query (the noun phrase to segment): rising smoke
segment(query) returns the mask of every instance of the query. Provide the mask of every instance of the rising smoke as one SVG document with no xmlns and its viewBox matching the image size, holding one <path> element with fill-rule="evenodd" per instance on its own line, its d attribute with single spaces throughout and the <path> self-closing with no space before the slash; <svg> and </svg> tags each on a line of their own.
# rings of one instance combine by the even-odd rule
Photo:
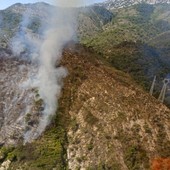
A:
<svg viewBox="0 0 170 170">
<path fill-rule="evenodd" d="M 32 32 L 27 28 L 31 22 L 31 17 L 29 15 L 29 11 L 25 11 L 22 17 L 22 21 L 19 26 L 19 30 L 16 34 L 12 39 L 11 44 L 11 46 L 14 56 L 21 56 L 22 52 L 23 54 L 24 52 L 29 54 L 26 59 L 28 60 L 29 59 L 33 61 L 33 59 L 37 59 L 38 57 L 38 55 L 41 44 L 40 40 L 34 36 Z M 22 57 L 24 57 L 23 55 Z"/>
<path fill-rule="evenodd" d="M 55 113 L 57 109 L 57 101 L 60 96 L 60 92 L 62 87 L 62 78 L 66 77 L 67 73 L 66 69 L 58 65 L 60 61 L 62 54 L 62 50 L 65 44 L 74 38 L 75 38 L 76 28 L 76 13 L 74 12 L 74 8 L 68 8 L 75 6 L 80 5 L 80 0 L 70 0 L 68 1 L 58 0 L 56 4 L 62 7 L 58 8 L 51 8 L 49 12 L 50 14 L 48 18 L 48 26 L 42 23 L 43 28 L 41 28 L 42 36 L 41 40 L 36 39 L 31 37 L 25 30 L 28 24 L 29 24 L 29 20 L 28 15 L 24 15 L 23 20 L 21 24 L 21 29 L 19 33 L 14 38 L 12 42 L 13 46 L 13 51 L 15 55 L 19 55 L 23 52 L 26 47 L 31 51 L 30 55 L 31 55 L 32 62 L 38 61 L 38 70 L 36 75 L 34 79 L 28 80 L 30 86 L 38 89 L 40 97 L 44 103 L 44 109 L 41 117 L 39 121 L 39 124 L 36 129 L 32 129 L 26 132 L 24 135 L 25 142 L 30 142 L 35 139 L 45 130 L 46 126 L 50 123 L 50 119 Z"/>
</svg>

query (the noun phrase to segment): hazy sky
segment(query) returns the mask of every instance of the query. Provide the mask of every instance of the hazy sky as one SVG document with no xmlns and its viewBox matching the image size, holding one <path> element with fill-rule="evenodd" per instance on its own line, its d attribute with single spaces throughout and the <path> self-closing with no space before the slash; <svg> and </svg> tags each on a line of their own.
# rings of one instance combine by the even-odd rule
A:
<svg viewBox="0 0 170 170">
<path fill-rule="evenodd" d="M 32 3 L 45 1 L 44 2 L 50 3 L 54 2 L 54 0 L 0 0 L 0 9 L 4 9 L 8 7 L 13 4 L 18 3 Z M 106 0 L 81 0 L 83 1 L 83 5 L 92 4 L 93 3 L 105 1 Z M 55 0 L 56 3 L 58 1 L 56 0 Z"/>
</svg>

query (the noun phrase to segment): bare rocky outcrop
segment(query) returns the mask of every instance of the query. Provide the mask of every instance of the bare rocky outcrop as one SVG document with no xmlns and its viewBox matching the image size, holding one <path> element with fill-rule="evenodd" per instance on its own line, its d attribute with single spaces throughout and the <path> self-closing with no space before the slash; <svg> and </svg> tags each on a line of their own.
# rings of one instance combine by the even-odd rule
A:
<svg viewBox="0 0 170 170">
<path fill-rule="evenodd" d="M 156 158 L 170 158 L 170 113 L 169 109 L 154 98 L 142 90 L 128 75 L 113 68 L 97 59 L 94 53 L 87 49 L 79 45 L 70 45 L 64 50 L 63 57 L 61 64 L 68 69 L 69 74 L 65 81 L 62 96 L 59 102 L 59 110 L 57 114 L 63 115 L 61 122 L 57 122 L 57 124 L 64 126 L 67 136 L 68 141 L 62 145 L 67 152 L 67 156 L 68 168 L 72 170 L 81 169 L 112 169 L 121 170 L 138 169 L 145 170 L 150 169 L 152 161 Z M 6 90 L 1 87 L 6 87 L 4 84 L 0 86 L 5 97 L 1 102 L 1 107 L 3 110 L 1 126 L 1 138 L 5 135 L 4 139 L 1 139 L 2 143 L 15 144 L 20 140 L 18 137 L 22 138 L 21 134 L 28 128 L 36 127 L 37 114 L 41 115 L 41 112 L 34 102 L 36 91 L 25 91 L 24 96 L 18 85 L 27 77 L 28 72 L 19 72 L 18 68 L 24 64 L 24 68 L 29 70 L 33 67 L 28 63 L 24 63 L 15 59 L 2 60 L 1 72 L 6 81 L 8 88 Z M 13 152 L 18 160 L 11 163 L 10 167 L 28 167 L 27 162 L 31 159 L 29 153 L 24 153 L 28 156 L 22 161 L 19 160 L 18 150 Z M 46 142 L 52 141 L 48 130 L 45 135 L 48 136 L 47 140 L 43 140 L 43 135 L 37 142 L 42 144 L 37 146 L 36 154 L 39 154 L 39 147 L 43 145 L 42 155 L 45 151 Z M 11 110 L 6 114 L 3 100 L 8 105 L 7 98 L 13 106 Z M 23 96 L 17 103 L 21 103 L 20 107 L 13 102 L 14 94 Z M 24 148 L 28 150 L 36 145 L 36 141 L 32 145 L 26 145 Z M 29 115 L 25 110 L 29 104 L 31 107 Z M 7 133 L 3 129 L 5 122 L 8 126 Z M 19 120 L 28 121 L 27 125 L 24 126 Z M 13 86 L 10 88 L 11 81 L 13 82 Z M 16 70 L 18 74 L 13 75 Z M 32 155 L 35 150 L 31 150 Z M 36 167 L 33 163 L 31 167 Z M 14 141 L 12 135 L 16 138 Z M 13 96 L 11 91 L 14 91 Z M 67 142 L 67 147 L 65 146 Z"/>
<path fill-rule="evenodd" d="M 63 169 L 67 167 L 67 162 L 70 170 L 84 169 L 127 170 L 145 170 L 150 169 L 152 162 L 155 158 L 169 159 L 170 155 L 170 113 L 169 109 L 154 98 L 145 92 L 126 74 L 113 68 L 107 63 L 98 59 L 103 54 L 96 55 L 94 52 L 79 45 L 71 46 L 66 47 L 61 65 L 63 65 L 68 69 L 68 76 L 65 80 L 64 87 L 61 98 L 59 102 L 59 108 L 55 117 L 45 133 L 32 143 L 23 145 L 19 142 L 24 140 L 26 132 L 36 129 L 43 111 L 43 101 L 39 98 L 38 91 L 33 88 L 25 88 L 24 84 L 32 74 L 33 76 L 37 68 L 28 61 L 13 57 L 11 53 L 8 54 L 1 49 L 0 60 L 0 146 L 5 145 L 0 150 L 6 149 L 6 146 L 13 145 L 17 146 L 5 152 L 7 154 L 0 160 L 2 169 L 10 167 L 12 169 L 16 169 L 22 167 L 21 169 L 53 169 Z M 85 9 L 80 14 L 79 18 L 80 24 L 79 29 L 79 33 L 90 37 L 102 29 L 104 25 L 111 21 L 113 16 L 109 11 L 102 7 L 93 6 Z M 26 10 L 31 18 L 36 16 L 40 19 L 44 19 L 48 17 L 48 9 L 53 7 L 43 3 L 39 3 L 34 6 L 30 4 L 27 5 L 17 4 L 3 11 L 1 11 L 2 15 L 10 14 L 9 19 L 4 21 L 9 23 L 9 32 L 18 28 L 16 23 L 11 24 L 11 16 L 15 16 L 16 21 L 19 22 L 21 16 Z M 136 4 L 142 1 L 116 1 L 111 0 L 101 5 L 109 9 L 120 8 Z M 1 47 L 7 47 L 5 39 Z M 157 3 L 158 1 L 148 1 L 149 4 Z M 169 1 L 159 1 L 160 3 L 169 3 Z M 11 157 L 11 163 L 7 160 Z M 67 152 L 67 157 L 64 153 Z"/>
<path fill-rule="evenodd" d="M 68 132 L 68 140 L 69 144 L 67 149 L 68 155 L 68 165 L 70 169 L 98 169 L 102 168 L 109 169 L 121 169 L 123 170 L 136 168 L 137 169 L 149 169 L 153 159 L 159 157 L 169 157 L 170 145 L 170 112 L 168 108 L 160 103 L 153 97 L 146 93 L 131 80 L 127 75 L 113 69 L 94 62 L 93 64 L 88 60 L 89 54 L 84 51 L 79 55 L 73 55 L 69 56 L 69 61 L 66 65 L 69 69 L 69 73 L 72 74 L 75 70 L 75 64 L 79 67 L 79 71 L 83 78 L 76 92 L 72 98 L 73 100 L 69 112 L 73 122 Z"/>
<path fill-rule="evenodd" d="M 104 2 L 97 5 L 105 6 L 107 9 L 112 9 L 121 8 L 129 6 L 136 4 L 142 3 L 153 4 L 161 4 L 159 3 L 163 4 L 170 3 L 170 0 L 107 0 Z"/>
<path fill-rule="evenodd" d="M 37 97 L 38 93 L 35 89 L 30 87 L 27 81 L 33 76 L 36 69 L 29 61 L 25 61 L 21 59 L 17 58 L 12 58 L 14 57 L 5 55 L 7 57 L 2 56 L 0 59 L 0 75 L 1 79 L 0 84 L 0 144 L 11 145 L 16 145 L 19 141 L 23 141 L 24 135 L 27 131 L 36 126 L 38 122 L 39 115 L 40 117 L 42 104 L 40 99 Z"/>
<path fill-rule="evenodd" d="M 6 161 L 5 161 L 1 164 L 0 169 L 1 170 L 8 170 L 10 166 L 11 162 L 12 161 L 8 160 Z"/>
</svg>

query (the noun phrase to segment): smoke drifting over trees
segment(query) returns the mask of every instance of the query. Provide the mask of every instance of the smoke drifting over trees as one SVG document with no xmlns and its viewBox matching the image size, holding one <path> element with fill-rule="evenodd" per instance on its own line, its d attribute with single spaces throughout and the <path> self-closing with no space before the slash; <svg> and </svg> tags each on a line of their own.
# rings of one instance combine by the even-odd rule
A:
<svg viewBox="0 0 170 170">
<path fill-rule="evenodd" d="M 36 129 L 33 128 L 25 133 L 24 137 L 26 142 L 30 142 L 35 139 L 44 131 L 46 127 L 50 122 L 51 117 L 54 115 L 57 109 L 57 101 L 59 97 L 62 86 L 62 79 L 66 77 L 67 73 L 67 70 L 61 66 L 58 66 L 61 58 L 63 46 L 69 41 L 75 38 L 76 28 L 76 14 L 73 8 L 68 8 L 70 7 L 80 5 L 80 1 L 76 0 L 69 1 L 69 2 L 65 3 L 61 0 L 57 3 L 63 7 L 57 8 L 51 8 L 52 10 L 47 12 L 50 14 L 48 18 L 48 25 L 42 22 L 40 30 L 41 30 L 40 37 L 34 36 L 32 32 L 27 31 L 28 24 L 30 23 L 30 19 L 27 14 L 27 12 L 23 15 L 23 19 L 20 25 L 20 29 L 12 41 L 13 53 L 18 56 L 26 50 L 29 55 L 28 59 L 32 61 L 32 63 L 38 65 L 37 73 L 33 77 L 29 77 L 27 82 L 24 83 L 24 87 L 29 88 L 38 88 L 38 90 L 40 97 L 43 101 L 44 106 L 44 110 L 42 111 L 42 115 L 39 121 L 39 124 Z"/>
</svg>

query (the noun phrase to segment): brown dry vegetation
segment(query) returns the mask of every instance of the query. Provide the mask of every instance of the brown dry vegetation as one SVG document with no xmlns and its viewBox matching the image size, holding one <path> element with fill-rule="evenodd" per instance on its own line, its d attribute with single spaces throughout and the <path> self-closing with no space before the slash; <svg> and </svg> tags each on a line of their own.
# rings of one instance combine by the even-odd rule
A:
<svg viewBox="0 0 170 170">
<path fill-rule="evenodd" d="M 170 158 L 156 158 L 158 159 L 154 159 L 152 162 L 151 170 L 170 170 Z"/>
<path fill-rule="evenodd" d="M 88 49 L 78 45 L 68 47 L 64 54 L 64 59 L 61 63 L 68 68 L 69 73 L 68 77 L 65 81 L 65 86 L 64 91 L 70 90 L 70 102 L 68 111 L 68 115 L 70 115 L 71 123 L 68 130 L 68 147 L 67 151 L 68 155 L 68 165 L 70 169 L 82 168 L 91 169 L 137 169 L 149 169 L 151 159 L 156 156 L 169 157 L 170 145 L 169 136 L 168 138 L 170 118 L 169 109 L 162 105 L 154 98 L 147 94 L 138 86 L 134 82 L 128 75 L 119 71 L 100 61 L 95 54 Z"/>
<path fill-rule="evenodd" d="M 39 169 L 49 170 L 55 168 L 58 170 L 69 169 L 73 170 L 85 168 L 91 170 L 101 169 L 114 170 L 149 170 L 153 158 L 158 157 L 170 158 L 170 141 L 169 136 L 170 132 L 170 113 L 169 109 L 160 103 L 154 98 L 146 93 L 137 85 L 134 82 L 129 75 L 117 70 L 100 60 L 94 52 L 80 45 L 75 45 L 71 44 L 64 50 L 61 65 L 65 66 L 68 70 L 68 76 L 64 81 L 64 85 L 59 103 L 59 107 L 55 117 L 53 119 L 52 124 L 48 127 L 46 132 L 36 141 L 31 144 L 10 149 L 1 148 L 1 152 L 5 155 L 1 161 L 8 159 L 12 160 L 11 169 L 15 169 L 19 168 L 31 170 L 41 170 Z"/>
</svg>

